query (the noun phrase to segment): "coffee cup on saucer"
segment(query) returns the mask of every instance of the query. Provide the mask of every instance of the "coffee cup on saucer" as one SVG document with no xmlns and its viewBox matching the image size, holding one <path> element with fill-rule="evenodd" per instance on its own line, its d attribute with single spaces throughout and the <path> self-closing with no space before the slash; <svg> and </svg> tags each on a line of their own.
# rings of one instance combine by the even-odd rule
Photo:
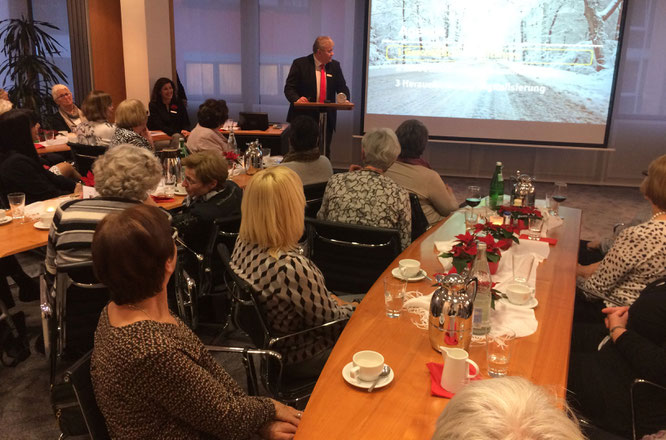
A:
<svg viewBox="0 0 666 440">
<path fill-rule="evenodd" d="M 520 283 L 512 283 L 507 286 L 506 290 L 506 294 L 508 299 L 512 304 L 519 305 L 523 305 L 529 302 L 532 296 L 532 291 L 531 287 L 526 284 Z"/>
<path fill-rule="evenodd" d="M 414 259 L 403 259 L 399 261 L 399 266 L 401 274 L 406 278 L 411 278 L 417 276 L 421 270 L 419 261 Z"/>
<path fill-rule="evenodd" d="M 0 209 L 0 221 L 4 221 L 4 220 L 6 216 L 6 210 L 4 209 Z"/>
<path fill-rule="evenodd" d="M 352 359 L 353 365 L 348 374 L 354 379 L 359 379 L 363 381 L 373 381 L 378 378 L 384 366 L 384 358 L 380 353 L 369 350 L 363 350 L 365 351 L 360 351 L 354 354 Z"/>
<path fill-rule="evenodd" d="M 47 208 L 40 216 L 40 222 L 44 227 L 49 226 L 52 222 L 55 213 L 55 209 L 53 208 Z"/>
</svg>

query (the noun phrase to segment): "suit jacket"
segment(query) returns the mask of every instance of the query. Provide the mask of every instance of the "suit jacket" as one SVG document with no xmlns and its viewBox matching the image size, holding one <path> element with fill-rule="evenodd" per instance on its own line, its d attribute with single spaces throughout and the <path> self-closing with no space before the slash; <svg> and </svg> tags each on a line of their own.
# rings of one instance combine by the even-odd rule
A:
<svg viewBox="0 0 666 440">
<path fill-rule="evenodd" d="M 186 110 L 184 106 L 173 101 L 171 102 L 169 111 L 163 103 L 149 102 L 149 115 L 147 123 L 149 130 L 160 130 L 171 136 L 175 133 L 180 133 L 181 129 L 189 130 L 190 126 L 189 118 Z"/>
<path fill-rule="evenodd" d="M 290 106 L 287 117 L 287 121 L 290 122 L 297 116 L 301 114 L 308 115 L 318 120 L 318 111 L 311 111 L 295 110 L 293 103 L 304 95 L 310 102 L 316 102 L 317 88 L 314 55 L 311 54 L 307 56 L 295 59 L 292 64 L 288 75 L 284 89 L 284 93 L 286 97 L 290 102 Z M 327 75 L 326 82 L 326 102 L 336 102 L 336 93 L 345 93 L 347 97 L 351 96 L 338 61 L 333 60 L 324 66 Z M 336 110 L 327 110 L 329 131 L 335 130 L 336 120 Z"/>
</svg>

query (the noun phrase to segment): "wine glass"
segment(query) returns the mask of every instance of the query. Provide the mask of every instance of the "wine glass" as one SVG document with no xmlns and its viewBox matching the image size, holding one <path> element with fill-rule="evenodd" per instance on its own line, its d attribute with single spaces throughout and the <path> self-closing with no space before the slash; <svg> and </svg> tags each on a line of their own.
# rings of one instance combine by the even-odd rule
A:
<svg viewBox="0 0 666 440">
<path fill-rule="evenodd" d="M 565 201 L 567 197 L 567 184 L 563 182 L 554 182 L 554 190 L 552 195 L 552 199 L 556 202 L 553 210 L 556 215 L 560 214 L 559 213 L 559 204 Z"/>
<path fill-rule="evenodd" d="M 479 205 L 481 201 L 481 191 L 480 186 L 471 185 L 467 187 L 466 202 L 469 206 L 473 208 Z"/>
</svg>

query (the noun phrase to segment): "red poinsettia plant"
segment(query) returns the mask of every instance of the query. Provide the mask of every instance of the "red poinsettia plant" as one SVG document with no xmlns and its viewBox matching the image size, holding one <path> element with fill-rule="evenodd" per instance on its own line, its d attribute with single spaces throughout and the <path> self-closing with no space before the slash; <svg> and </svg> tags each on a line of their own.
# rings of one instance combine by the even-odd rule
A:
<svg viewBox="0 0 666 440">
<path fill-rule="evenodd" d="M 92 171 L 88 171 L 87 175 L 86 176 L 82 176 L 81 179 L 82 183 L 86 186 L 93 187 L 95 186 L 94 173 L 93 175 Z"/>
<path fill-rule="evenodd" d="M 439 255 L 441 258 L 452 258 L 453 266 L 458 273 L 462 273 L 465 268 L 471 265 L 477 254 L 477 241 L 482 242 L 486 244 L 486 256 L 489 264 L 496 265 L 501 257 L 501 249 L 510 247 L 511 243 L 511 239 L 503 239 L 497 240 L 490 234 L 481 236 L 467 232 L 456 236 L 457 242 L 453 246 L 449 252 L 445 252 Z"/>
<path fill-rule="evenodd" d="M 521 218 L 527 218 L 531 217 L 542 218 L 540 210 L 532 206 L 500 206 L 498 209 L 498 213 L 503 216 L 505 212 L 509 212 L 514 219 Z"/>
<path fill-rule="evenodd" d="M 233 164 L 242 165 L 240 161 L 240 155 L 237 153 L 233 151 L 226 151 L 223 153 L 226 160 L 231 164 Z"/>
<path fill-rule="evenodd" d="M 497 225 L 488 222 L 484 223 L 479 223 L 473 226 L 475 235 L 491 235 L 496 239 L 501 250 L 505 251 L 509 249 L 513 242 L 518 243 L 520 242 L 515 233 L 519 233 L 520 229 L 516 226 L 512 225 Z"/>
</svg>

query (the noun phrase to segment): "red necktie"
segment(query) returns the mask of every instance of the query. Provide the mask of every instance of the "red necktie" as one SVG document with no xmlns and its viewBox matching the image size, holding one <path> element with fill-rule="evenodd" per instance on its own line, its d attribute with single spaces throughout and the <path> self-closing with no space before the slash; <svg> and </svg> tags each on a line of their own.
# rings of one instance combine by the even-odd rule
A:
<svg viewBox="0 0 666 440">
<path fill-rule="evenodd" d="M 325 67 L 322 63 L 321 70 L 320 85 L 319 100 L 320 104 L 325 102 L 326 94 L 326 76 Z"/>
</svg>

